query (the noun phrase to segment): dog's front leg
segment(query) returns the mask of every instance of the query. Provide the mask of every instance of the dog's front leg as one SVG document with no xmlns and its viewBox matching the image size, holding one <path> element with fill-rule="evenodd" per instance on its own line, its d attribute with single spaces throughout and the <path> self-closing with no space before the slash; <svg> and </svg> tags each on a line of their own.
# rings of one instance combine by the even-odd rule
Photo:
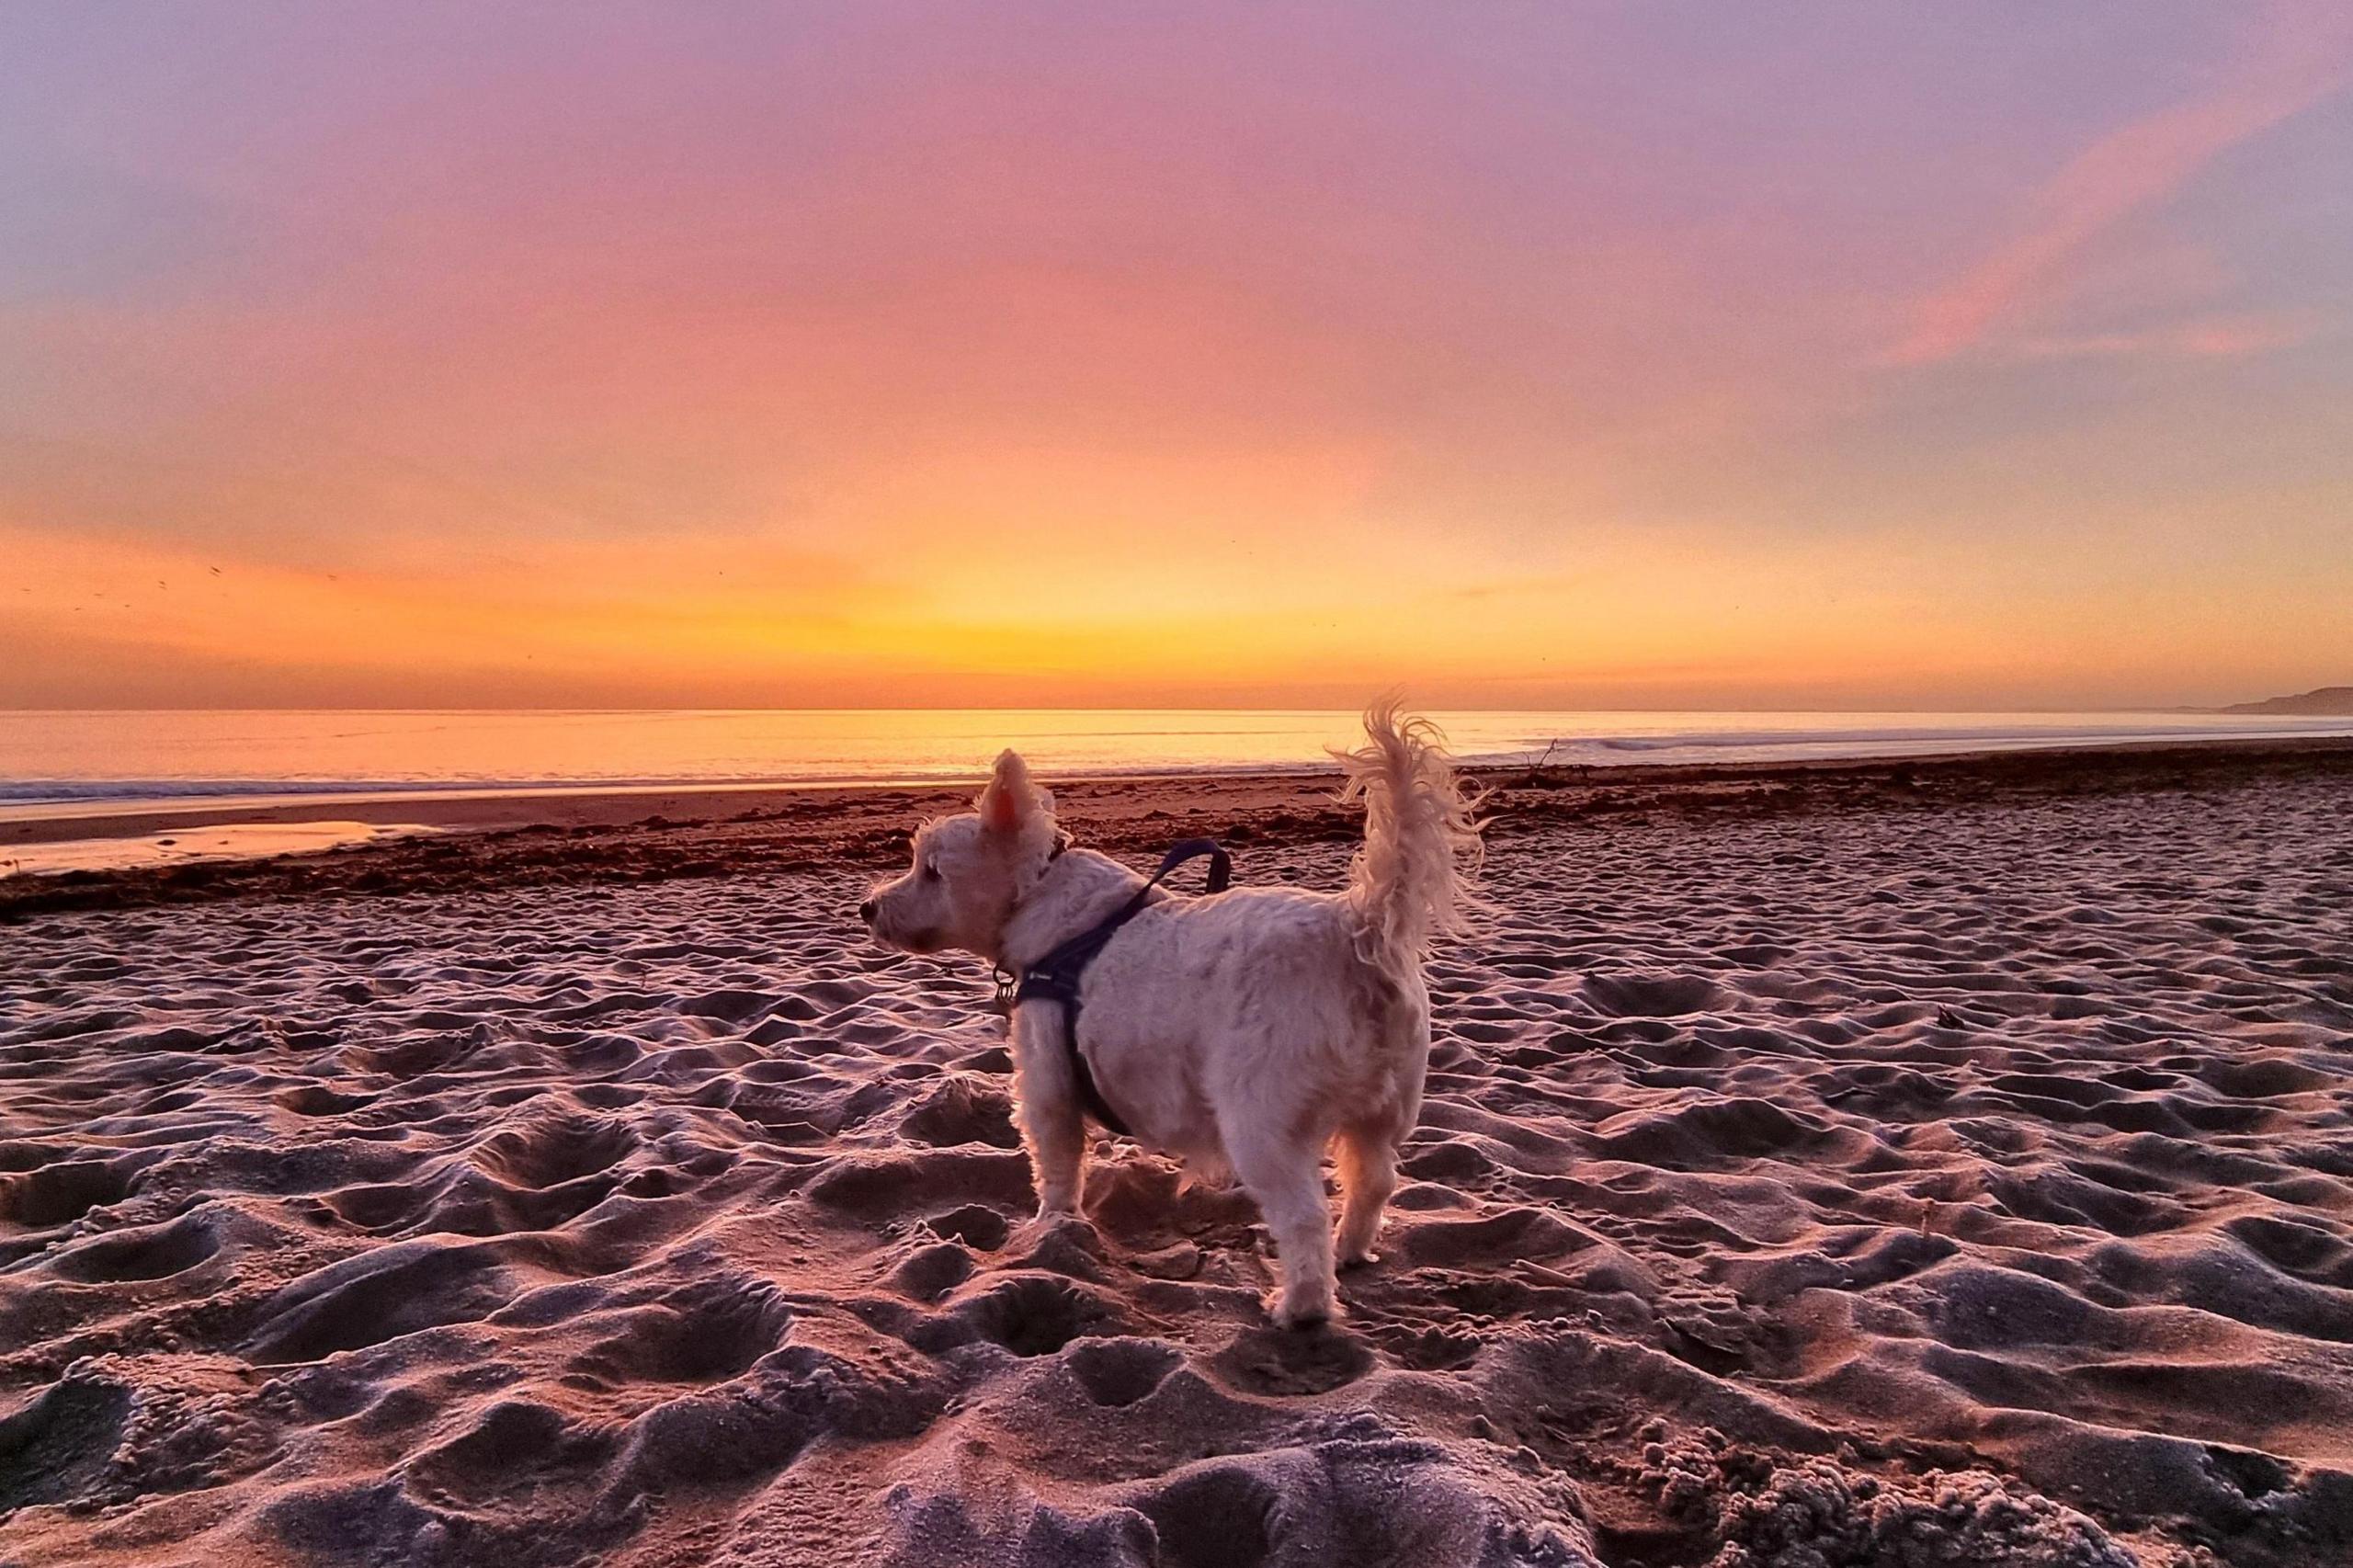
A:
<svg viewBox="0 0 2353 1568">
<path fill-rule="evenodd" d="M 1063 1032 L 1066 1027 L 1059 1003 L 1032 1000 L 1016 1009 L 1012 1031 L 1017 1119 L 1032 1163 L 1041 1217 L 1077 1212 L 1083 1193 L 1086 1131 Z"/>
</svg>

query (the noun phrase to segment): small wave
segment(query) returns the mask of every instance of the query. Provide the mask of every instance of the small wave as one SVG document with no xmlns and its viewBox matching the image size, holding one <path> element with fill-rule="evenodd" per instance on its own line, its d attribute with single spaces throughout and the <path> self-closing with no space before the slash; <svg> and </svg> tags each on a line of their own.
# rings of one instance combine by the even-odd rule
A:
<svg viewBox="0 0 2353 1568">
<path fill-rule="evenodd" d="M 451 792 L 519 792 L 635 790 L 802 785 L 828 782 L 824 776 L 731 776 L 654 778 L 552 777 L 507 778 L 442 778 L 390 779 L 307 778 L 54 780 L 0 781 L 0 805 L 67 805 L 99 802 L 257 800 L 284 797 L 379 797 Z"/>
<path fill-rule="evenodd" d="M 2341 733 L 2348 727 L 2343 722 L 2233 725 L 2200 724 L 2137 724 L 2107 726 L 2074 724 L 1953 727 L 1778 729 L 1698 732 L 1651 735 L 1566 737 L 1560 744 L 1563 749 L 1591 748 L 1606 752 L 1638 754 L 1738 751 L 1758 755 L 1787 748 L 1831 748 L 1842 752 L 1910 744 L 1999 748 L 2011 746 L 2090 744 L 2187 739 L 2250 740 L 2297 738 Z"/>
<path fill-rule="evenodd" d="M 640 782 L 657 787 L 666 780 L 544 779 L 371 779 L 290 778 L 222 779 L 173 778 L 99 779 L 38 779 L 0 781 L 0 802 L 21 804 L 68 804 L 85 801 L 236 798 L 293 794 L 389 794 L 455 789 L 620 788 Z"/>
<path fill-rule="evenodd" d="M 0 808 L 211 804 L 502 795 L 705 792 L 768 789 L 916 788 L 978 784 L 974 769 L 903 767 L 882 771 L 813 771 L 799 773 L 641 778 L 587 776 L 509 778 L 319 779 L 315 778 L 254 779 L 0 780 Z M 1075 768 L 1072 776 L 1099 778 L 1317 773 L 1337 770 L 1328 760 L 1295 763 L 1168 763 Z"/>
</svg>

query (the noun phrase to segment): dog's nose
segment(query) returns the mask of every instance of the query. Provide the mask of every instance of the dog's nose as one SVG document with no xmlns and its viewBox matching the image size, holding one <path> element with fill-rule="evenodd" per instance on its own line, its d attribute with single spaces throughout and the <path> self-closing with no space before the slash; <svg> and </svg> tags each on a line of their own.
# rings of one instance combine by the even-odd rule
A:
<svg viewBox="0 0 2353 1568">
<path fill-rule="evenodd" d="M 874 918 L 877 909 L 876 900 L 870 898 L 861 902 L 857 908 L 862 920 L 870 925 Z"/>
</svg>

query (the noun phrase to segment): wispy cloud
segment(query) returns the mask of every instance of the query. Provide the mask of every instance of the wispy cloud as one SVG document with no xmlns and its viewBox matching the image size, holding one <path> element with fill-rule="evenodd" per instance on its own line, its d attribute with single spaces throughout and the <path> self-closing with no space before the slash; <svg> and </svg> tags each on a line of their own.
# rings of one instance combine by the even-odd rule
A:
<svg viewBox="0 0 2353 1568">
<path fill-rule="evenodd" d="M 2238 56 L 2211 92 L 2120 126 L 2075 157 L 2035 194 L 2022 232 L 1916 308 L 1910 331 L 1887 357 L 1896 364 L 1931 364 L 1968 352 L 2067 281 L 2071 265 L 2088 245 L 2122 220 L 2167 199 L 2230 148 L 2271 128 L 2353 83 L 2353 10 L 2338 0 L 2299 0 L 2265 6 L 2250 22 Z"/>
<path fill-rule="evenodd" d="M 2024 337 L 2010 351 L 2015 358 L 2031 359 L 2077 359 L 2146 355 L 2188 358 L 2230 358 L 2268 352 L 2304 341 L 2317 325 L 2310 317 L 2255 314 L 2202 318 L 2145 330 Z"/>
</svg>

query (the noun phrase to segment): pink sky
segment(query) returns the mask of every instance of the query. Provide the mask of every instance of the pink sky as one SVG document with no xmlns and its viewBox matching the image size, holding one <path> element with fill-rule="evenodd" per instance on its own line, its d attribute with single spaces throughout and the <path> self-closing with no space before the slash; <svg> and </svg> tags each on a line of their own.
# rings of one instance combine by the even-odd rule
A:
<svg viewBox="0 0 2353 1568">
<path fill-rule="evenodd" d="M 2058 7 L 1389 6 L 23 6 L 0 21 L 0 702 L 17 706 L 1344 702 L 1394 683 L 1449 706 L 2012 706 L 2226 700 L 2353 677 L 2353 15 L 2336 6 L 2129 3 Z"/>
</svg>

